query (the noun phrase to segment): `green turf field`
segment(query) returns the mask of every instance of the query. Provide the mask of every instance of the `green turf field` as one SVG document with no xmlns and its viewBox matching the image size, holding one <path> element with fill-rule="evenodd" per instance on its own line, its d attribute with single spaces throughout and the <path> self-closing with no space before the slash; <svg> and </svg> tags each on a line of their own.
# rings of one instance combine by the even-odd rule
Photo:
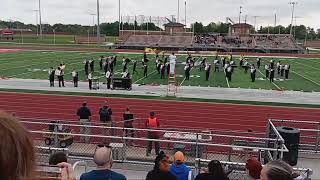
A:
<svg viewBox="0 0 320 180">
<path fill-rule="evenodd" d="M 264 64 L 269 63 L 270 58 L 263 58 L 261 69 L 257 71 L 257 79 L 255 83 L 251 83 L 250 74 L 245 74 L 243 70 L 239 68 L 235 69 L 234 73 L 232 77 L 232 82 L 227 82 L 223 71 L 217 72 L 216 73 L 212 71 L 209 81 L 205 81 L 205 72 L 201 71 L 197 68 L 192 69 L 190 81 L 184 81 L 184 66 L 182 63 L 178 63 L 177 68 L 177 82 L 183 86 L 194 86 L 234 88 L 268 89 L 279 89 L 301 91 L 315 91 L 320 92 L 320 78 L 319 74 L 320 68 L 320 59 L 297 59 L 275 58 L 276 63 L 279 59 L 284 63 L 289 63 L 291 66 L 289 80 L 283 80 L 276 75 L 276 79 L 274 83 L 270 83 L 264 76 Z M 49 67 L 57 67 L 63 61 L 67 66 L 64 79 L 71 80 L 71 73 L 73 69 L 77 70 L 79 73 L 81 82 L 87 79 L 84 74 L 84 66 L 83 62 L 85 58 L 89 58 L 93 57 L 95 60 L 95 67 L 96 71 L 95 76 L 100 76 L 102 81 L 104 75 L 102 71 L 99 71 L 99 57 L 102 56 L 117 55 L 114 53 L 102 53 L 58 52 L 18 52 L 16 53 L 0 54 L 0 76 L 4 77 L 30 79 L 48 79 L 48 75 L 47 71 Z M 160 75 L 157 73 L 155 65 L 155 55 L 149 55 L 150 62 L 149 65 L 149 75 L 147 78 L 143 78 L 143 70 L 140 63 L 137 67 L 138 73 L 133 75 L 133 81 L 137 84 L 167 84 L 167 79 L 160 79 Z M 120 77 L 122 70 L 122 57 L 124 56 L 136 60 L 140 62 L 143 56 L 142 54 L 117 54 L 118 58 L 118 62 L 115 71 L 115 77 Z M 186 56 L 178 56 L 178 62 L 185 62 Z M 255 63 L 255 58 L 247 58 L 251 63 Z M 214 57 L 206 57 L 211 62 L 213 62 Z M 239 58 L 235 57 L 236 63 L 239 64 Z M 131 63 L 128 70 L 132 71 L 132 65 Z M 196 57 L 200 63 L 201 57 Z"/>
</svg>

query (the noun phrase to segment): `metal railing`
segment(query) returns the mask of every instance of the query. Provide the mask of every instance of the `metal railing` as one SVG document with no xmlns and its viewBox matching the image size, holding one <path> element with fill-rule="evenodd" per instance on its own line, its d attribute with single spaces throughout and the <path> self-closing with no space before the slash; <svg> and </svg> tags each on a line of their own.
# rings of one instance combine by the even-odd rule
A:
<svg viewBox="0 0 320 180">
<path fill-rule="evenodd" d="M 227 174 L 229 174 L 228 177 L 232 180 L 244 180 L 248 179 L 248 176 L 246 172 L 246 164 L 244 163 L 234 162 L 220 161 L 220 162 L 224 167 Z M 205 159 L 196 158 L 195 161 L 195 170 L 196 174 L 198 174 L 202 172 L 206 169 L 208 164 L 211 160 Z M 302 177 L 306 180 L 310 180 L 313 173 L 312 169 L 308 168 L 293 168 L 294 171 L 299 172 Z"/>
</svg>

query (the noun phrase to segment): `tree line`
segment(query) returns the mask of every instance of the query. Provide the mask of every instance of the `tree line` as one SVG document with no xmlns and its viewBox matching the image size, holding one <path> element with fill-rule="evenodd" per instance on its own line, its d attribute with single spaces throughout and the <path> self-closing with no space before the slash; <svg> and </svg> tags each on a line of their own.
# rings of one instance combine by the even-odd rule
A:
<svg viewBox="0 0 320 180">
<path fill-rule="evenodd" d="M 96 27 L 90 26 L 85 26 L 77 24 L 63 24 L 59 23 L 54 25 L 46 24 L 42 24 L 42 28 L 44 33 L 52 33 L 54 29 L 56 33 L 68 33 L 74 35 L 87 35 L 88 33 L 93 34 L 93 28 L 96 32 Z M 218 23 L 212 22 L 204 26 L 201 22 L 196 22 L 191 25 L 188 31 L 195 32 L 196 34 L 205 33 L 214 33 L 227 34 L 229 30 L 230 23 L 226 23 L 220 22 Z M 296 39 L 303 40 L 306 38 L 309 40 L 316 39 L 320 39 L 320 29 L 316 30 L 314 28 L 303 26 L 305 25 L 293 26 L 293 34 L 295 35 Z M 133 23 L 120 23 L 121 29 L 128 30 L 143 30 L 158 31 L 162 29 L 153 23 L 136 24 L 137 22 Z M 25 24 L 21 22 L 17 21 L 0 21 L 0 29 L 8 28 L 19 29 L 30 29 L 34 32 L 38 31 L 37 30 L 37 26 L 32 24 Z M 119 36 L 119 21 L 110 23 L 104 23 L 100 24 L 100 31 L 102 35 L 111 36 Z M 275 27 L 260 27 L 256 33 L 263 34 L 290 34 L 291 25 L 285 27 L 280 25 Z"/>
</svg>

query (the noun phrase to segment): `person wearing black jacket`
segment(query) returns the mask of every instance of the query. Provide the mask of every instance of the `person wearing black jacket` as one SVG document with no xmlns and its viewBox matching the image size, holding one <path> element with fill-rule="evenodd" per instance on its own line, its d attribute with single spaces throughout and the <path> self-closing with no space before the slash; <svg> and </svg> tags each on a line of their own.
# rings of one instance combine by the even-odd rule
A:
<svg viewBox="0 0 320 180">
<path fill-rule="evenodd" d="M 144 64 L 144 77 L 147 77 L 148 75 L 148 65 L 146 64 Z"/>
<path fill-rule="evenodd" d="M 256 69 L 254 65 L 252 64 L 250 71 L 251 78 L 252 82 L 255 82 L 256 76 Z"/>
<path fill-rule="evenodd" d="M 104 56 L 101 56 L 99 64 L 100 68 L 101 71 L 103 67 L 103 64 Z"/>
<path fill-rule="evenodd" d="M 94 62 L 93 58 L 90 62 L 90 71 L 93 72 L 94 72 Z"/>
<path fill-rule="evenodd" d="M 90 128 L 86 127 L 86 126 L 90 124 L 91 118 L 92 115 L 90 110 L 87 106 L 87 102 L 84 102 L 82 105 L 82 107 L 78 109 L 77 114 L 77 116 L 79 116 L 80 125 L 83 125 L 80 128 L 80 134 L 83 134 L 90 135 Z M 89 143 L 90 137 L 86 137 L 80 136 L 80 141 L 82 142 Z"/>
<path fill-rule="evenodd" d="M 149 171 L 146 177 L 146 180 L 177 180 L 177 177 L 170 172 L 170 166 L 169 157 L 162 151 L 161 151 L 154 161 L 155 163 L 153 170 Z"/>
<path fill-rule="evenodd" d="M 84 66 L 85 71 L 85 75 L 88 76 L 89 72 L 89 61 L 88 60 L 84 60 L 86 61 L 84 62 L 85 64 L 85 68 Z"/>
<path fill-rule="evenodd" d="M 208 81 L 210 76 L 211 68 L 211 64 L 206 64 L 205 68 L 206 74 L 206 81 Z"/>
<path fill-rule="evenodd" d="M 191 65 L 188 63 L 187 63 L 184 69 L 185 71 L 185 80 L 189 80 L 190 78 Z"/>
<path fill-rule="evenodd" d="M 133 61 L 133 73 L 134 75 L 137 71 L 136 72 L 137 62 L 135 61 Z"/>
<path fill-rule="evenodd" d="M 107 127 L 111 127 L 112 125 L 112 110 L 108 105 L 106 101 L 105 100 L 103 107 L 102 106 L 99 110 L 100 121 L 102 125 L 103 126 Z M 109 134 L 110 129 L 106 128 L 104 129 L 103 129 L 105 137 L 106 136 L 110 136 L 110 132 Z M 111 131 L 111 135 L 113 135 L 114 134 L 112 128 Z M 106 139 L 107 140 L 106 138 L 104 142 L 106 143 Z"/>
</svg>

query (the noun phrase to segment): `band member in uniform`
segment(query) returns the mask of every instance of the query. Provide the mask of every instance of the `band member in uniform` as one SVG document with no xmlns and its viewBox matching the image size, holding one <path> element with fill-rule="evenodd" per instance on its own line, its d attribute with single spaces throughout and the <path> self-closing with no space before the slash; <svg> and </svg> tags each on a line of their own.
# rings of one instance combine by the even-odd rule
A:
<svg viewBox="0 0 320 180">
<path fill-rule="evenodd" d="M 91 71 L 88 75 L 87 80 L 88 78 L 89 88 L 91 91 L 92 89 L 92 82 L 93 76 Z"/>
<path fill-rule="evenodd" d="M 55 72 L 56 77 L 57 76 L 59 84 L 59 87 L 62 87 L 60 86 L 65 87 L 64 85 L 63 72 L 59 66 Z"/>
<path fill-rule="evenodd" d="M 285 77 L 285 79 L 288 79 L 290 69 L 290 65 L 286 64 L 284 67 Z"/>
<path fill-rule="evenodd" d="M 165 64 L 162 63 L 160 67 L 161 74 L 160 78 L 163 79 L 165 78 L 165 71 L 166 67 Z"/>
<path fill-rule="evenodd" d="M 148 65 L 146 64 L 144 64 L 144 77 L 147 77 L 148 75 Z"/>
<path fill-rule="evenodd" d="M 77 73 L 74 69 L 72 72 L 72 76 L 74 85 L 74 87 L 78 87 L 78 83 L 79 79 L 78 71 Z"/>
<path fill-rule="evenodd" d="M 203 58 L 200 64 L 200 69 L 198 70 L 202 71 L 202 68 L 203 70 L 206 66 L 206 58 Z"/>
<path fill-rule="evenodd" d="M 205 68 L 206 74 L 206 81 L 210 80 L 209 79 L 210 74 L 211 70 L 211 64 L 207 63 L 206 64 Z"/>
<path fill-rule="evenodd" d="M 165 65 L 168 61 L 168 57 L 165 57 L 164 59 L 164 63 Z"/>
<path fill-rule="evenodd" d="M 227 65 L 229 66 L 226 68 L 226 73 L 228 81 L 231 82 L 232 78 L 232 75 L 233 69 L 231 65 Z"/>
<path fill-rule="evenodd" d="M 172 55 L 169 56 L 170 70 L 170 74 L 173 75 L 175 74 L 175 69 L 177 58 L 173 52 Z"/>
<path fill-rule="evenodd" d="M 284 75 L 284 65 L 281 64 L 280 67 L 280 76 L 283 77 Z"/>
<path fill-rule="evenodd" d="M 280 75 L 281 67 L 281 62 L 279 62 L 281 61 L 277 62 L 276 67 L 277 65 L 277 74 Z"/>
<path fill-rule="evenodd" d="M 123 72 L 126 72 L 128 68 L 128 65 L 130 61 L 130 59 L 126 58 L 123 63 Z"/>
<path fill-rule="evenodd" d="M 243 68 L 244 60 L 241 56 L 239 64 L 241 68 L 242 66 Z"/>
<path fill-rule="evenodd" d="M 261 63 L 261 58 L 259 56 L 257 59 L 257 68 L 260 69 Z"/>
<path fill-rule="evenodd" d="M 113 59 L 112 63 L 113 61 L 113 66 L 115 67 L 117 63 L 117 56 L 115 56 L 117 55 L 113 56 L 112 60 Z M 113 72 L 113 68 L 112 71 L 110 72 Z"/>
<path fill-rule="evenodd" d="M 185 72 L 185 80 L 189 80 L 190 78 L 191 65 L 188 63 L 187 63 L 184 68 Z"/>
<path fill-rule="evenodd" d="M 90 60 L 90 71 L 93 72 L 94 72 L 94 60 L 92 60 L 94 59 Z"/>
<path fill-rule="evenodd" d="M 49 76 L 50 87 L 54 87 L 55 72 L 56 71 L 52 68 L 54 67 L 51 67 L 48 72 Z"/>
<path fill-rule="evenodd" d="M 116 57 L 118 56 L 115 56 L 111 61 L 110 59 L 109 66 L 111 73 L 115 72 L 114 71 L 114 67 L 116 66 Z"/>
<path fill-rule="evenodd" d="M 143 60 L 146 61 L 147 59 L 147 55 L 145 51 L 143 55 Z"/>
<path fill-rule="evenodd" d="M 107 89 L 110 89 L 111 87 L 112 74 L 110 70 L 109 69 L 106 73 L 107 85 Z"/>
<path fill-rule="evenodd" d="M 219 72 L 219 68 L 220 64 L 218 59 L 215 59 L 214 62 L 215 67 L 215 71 L 213 72 Z"/>
<path fill-rule="evenodd" d="M 222 62 L 223 68 L 225 66 L 226 62 L 226 58 L 224 57 L 222 57 Z"/>
<path fill-rule="evenodd" d="M 252 82 L 255 82 L 256 76 L 256 69 L 253 63 L 250 70 L 250 71 Z"/>
<path fill-rule="evenodd" d="M 270 69 L 273 69 L 274 71 L 275 67 L 274 60 L 271 60 L 270 63 Z"/>
<path fill-rule="evenodd" d="M 108 57 L 104 63 L 103 61 L 103 67 L 105 75 L 106 73 L 109 69 L 109 64 L 110 62 Z"/>
<path fill-rule="evenodd" d="M 130 78 L 130 72 L 129 74 L 128 70 L 127 70 L 123 73 L 122 78 Z"/>
<path fill-rule="evenodd" d="M 270 69 L 270 82 L 274 82 L 275 70 L 271 68 Z"/>
<path fill-rule="evenodd" d="M 167 61 L 166 66 L 167 76 L 169 76 L 170 72 L 170 65 Z"/>
<path fill-rule="evenodd" d="M 267 80 L 269 78 L 270 70 L 269 64 L 268 66 L 266 63 L 265 68 L 265 73 Z"/>
<path fill-rule="evenodd" d="M 243 64 L 244 70 L 245 68 L 245 72 L 247 75 L 249 67 L 249 63 L 245 60 Z"/>
<path fill-rule="evenodd" d="M 86 77 L 88 75 L 89 69 L 89 62 L 90 61 L 86 60 L 84 61 L 85 67 L 84 66 Z"/>
<path fill-rule="evenodd" d="M 134 59 L 133 64 L 133 73 L 134 75 L 137 71 L 136 72 L 137 63 Z"/>
<path fill-rule="evenodd" d="M 160 68 L 162 63 L 160 59 L 157 59 L 156 62 L 156 68 L 159 75 L 160 73 Z"/>
<path fill-rule="evenodd" d="M 103 66 L 103 64 L 104 56 L 101 56 L 99 64 L 100 68 L 100 72 L 102 70 Z"/>
</svg>

